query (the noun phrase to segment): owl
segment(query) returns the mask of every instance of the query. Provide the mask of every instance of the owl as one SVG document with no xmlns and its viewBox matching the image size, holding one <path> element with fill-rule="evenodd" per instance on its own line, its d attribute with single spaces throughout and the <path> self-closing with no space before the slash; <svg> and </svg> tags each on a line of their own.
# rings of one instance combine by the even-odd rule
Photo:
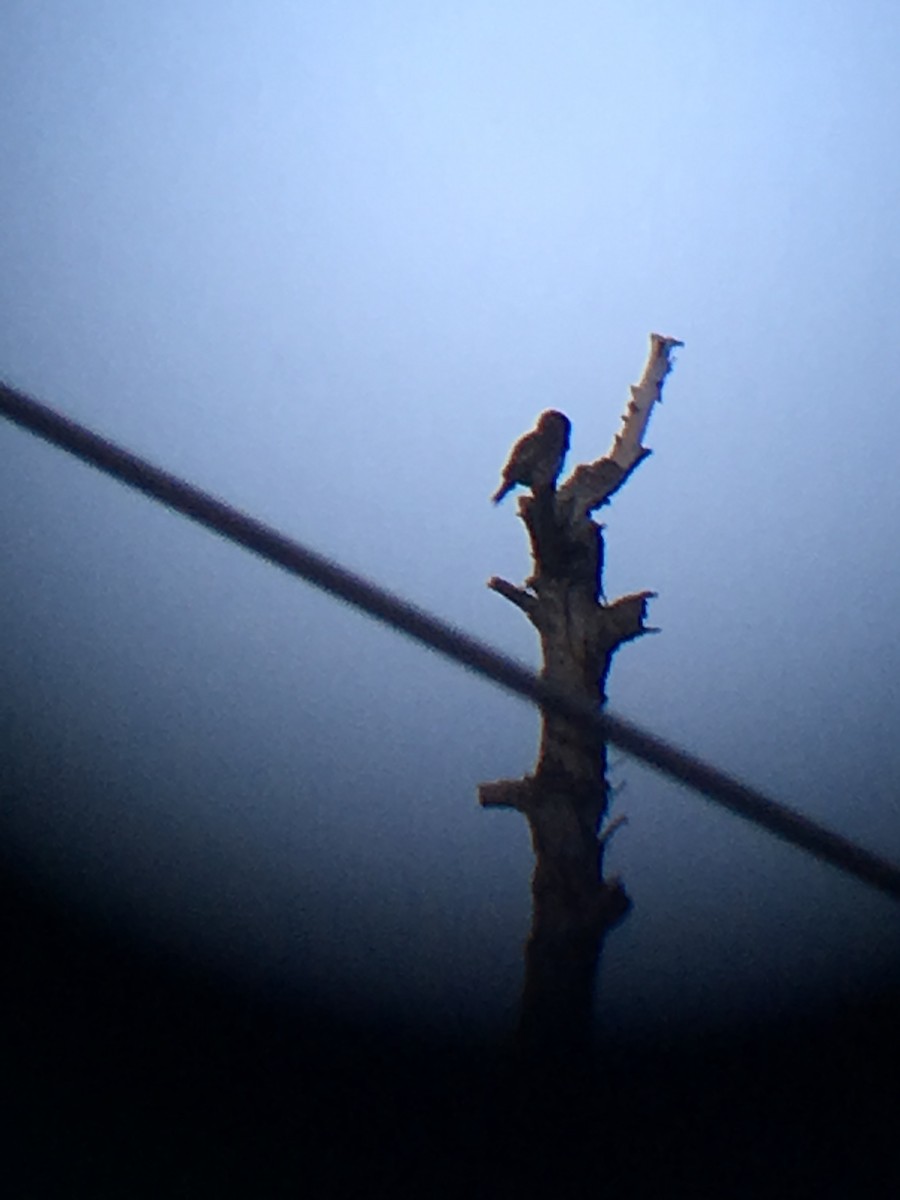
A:
<svg viewBox="0 0 900 1200">
<path fill-rule="evenodd" d="M 542 413 L 534 430 L 520 438 L 514 446 L 502 474 L 502 484 L 492 498 L 496 505 L 517 485 L 529 486 L 533 491 L 547 489 L 553 486 L 561 470 L 568 449 L 571 425 L 569 419 L 562 413 L 552 409 Z"/>
</svg>

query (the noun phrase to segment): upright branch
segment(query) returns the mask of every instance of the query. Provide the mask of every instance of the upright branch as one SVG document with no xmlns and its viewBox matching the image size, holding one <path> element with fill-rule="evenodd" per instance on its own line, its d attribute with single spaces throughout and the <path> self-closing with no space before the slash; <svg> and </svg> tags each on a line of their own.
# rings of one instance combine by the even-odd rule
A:
<svg viewBox="0 0 900 1200">
<path fill-rule="evenodd" d="M 535 857 L 532 928 L 526 948 L 526 969 L 519 1030 L 522 1047 L 530 1059 L 562 1061 L 584 1057 L 589 1047 L 596 970 L 604 935 L 624 917 L 631 903 L 620 880 L 603 876 L 604 850 L 620 819 L 605 825 L 610 797 L 605 743 L 568 719 L 544 711 L 537 768 L 524 778 L 482 784 L 478 793 L 482 806 L 515 808 L 529 821 Z M 621 645 L 651 631 L 645 622 L 649 590 L 605 602 L 603 528 L 590 515 L 607 502 L 650 451 L 642 444 L 649 419 L 671 365 L 671 352 L 682 342 L 653 333 L 647 365 L 628 402 L 611 449 L 604 457 L 580 466 L 557 488 L 569 440 L 569 419 L 554 410 L 543 413 L 535 429 L 517 442 L 505 467 L 495 503 L 520 484 L 530 491 L 519 498 L 519 514 L 530 536 L 533 574 L 520 586 L 495 577 L 487 585 L 521 610 L 535 627 L 541 642 L 544 678 L 601 707 L 606 701 L 606 683 L 613 655 Z"/>
</svg>

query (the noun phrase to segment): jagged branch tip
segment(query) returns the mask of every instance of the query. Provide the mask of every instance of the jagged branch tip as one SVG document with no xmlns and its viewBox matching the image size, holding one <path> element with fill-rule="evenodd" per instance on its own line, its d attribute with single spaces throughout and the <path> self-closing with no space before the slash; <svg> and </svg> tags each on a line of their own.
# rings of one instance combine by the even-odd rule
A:
<svg viewBox="0 0 900 1200">
<path fill-rule="evenodd" d="M 559 491 L 559 503 L 576 514 L 589 514 L 609 501 L 613 494 L 619 490 L 637 467 L 651 452 L 642 443 L 654 405 L 661 402 L 663 382 L 672 368 L 672 351 L 685 344 L 678 339 L 654 333 L 650 335 L 650 348 L 647 361 L 639 383 L 631 387 L 629 400 L 621 419 L 621 426 L 608 453 L 596 461 L 578 466 Z"/>
<path fill-rule="evenodd" d="M 671 354 L 674 349 L 683 346 L 683 342 L 674 338 L 654 333 L 650 335 L 650 349 L 647 362 L 640 382 L 630 388 L 631 397 L 621 420 L 621 426 L 606 457 L 626 471 L 631 470 L 648 452 L 642 443 L 654 405 L 661 402 L 663 382 L 672 368 Z"/>
</svg>

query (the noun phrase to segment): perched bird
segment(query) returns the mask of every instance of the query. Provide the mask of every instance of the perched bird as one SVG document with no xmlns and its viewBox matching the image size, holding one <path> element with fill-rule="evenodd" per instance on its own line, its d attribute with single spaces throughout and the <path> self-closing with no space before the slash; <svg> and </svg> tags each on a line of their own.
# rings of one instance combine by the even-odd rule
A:
<svg viewBox="0 0 900 1200">
<path fill-rule="evenodd" d="M 519 439 L 514 446 L 502 474 L 502 484 L 492 498 L 494 504 L 498 504 L 516 485 L 528 486 L 534 491 L 550 488 L 555 482 L 561 470 L 568 449 L 571 425 L 569 419 L 562 413 L 552 409 L 541 414 L 535 429 Z"/>
</svg>

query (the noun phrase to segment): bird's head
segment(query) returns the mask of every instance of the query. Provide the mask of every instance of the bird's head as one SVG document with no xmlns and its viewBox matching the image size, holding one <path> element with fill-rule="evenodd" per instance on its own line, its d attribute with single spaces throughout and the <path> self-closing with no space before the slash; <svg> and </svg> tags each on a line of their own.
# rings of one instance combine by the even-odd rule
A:
<svg viewBox="0 0 900 1200">
<path fill-rule="evenodd" d="M 571 424 L 568 417 L 558 410 L 547 410 L 541 414 L 538 423 L 538 428 L 543 430 L 553 428 L 562 431 L 569 432 L 571 428 Z"/>
</svg>

